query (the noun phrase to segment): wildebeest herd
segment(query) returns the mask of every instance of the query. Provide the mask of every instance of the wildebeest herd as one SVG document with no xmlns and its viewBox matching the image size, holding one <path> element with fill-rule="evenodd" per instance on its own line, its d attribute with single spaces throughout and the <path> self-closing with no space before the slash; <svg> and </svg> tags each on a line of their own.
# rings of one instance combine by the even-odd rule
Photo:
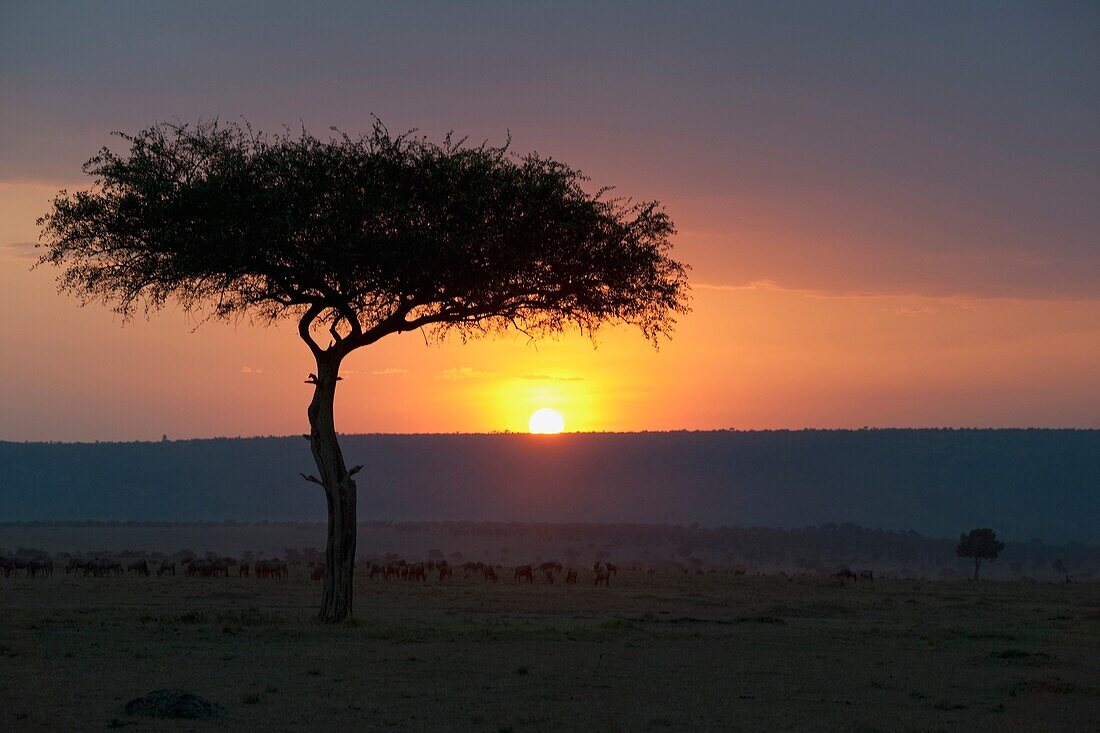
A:
<svg viewBox="0 0 1100 733">
<path fill-rule="evenodd" d="M 161 561 L 153 571 L 148 560 L 142 559 L 125 565 L 118 560 L 99 558 L 85 559 L 70 557 L 65 565 L 65 575 L 100 578 L 110 576 L 131 575 L 149 577 L 177 576 L 177 564 L 183 576 L 208 578 L 237 576 L 270 579 L 284 579 L 289 577 L 291 564 L 279 559 L 263 559 L 250 562 L 227 557 L 190 558 L 178 561 Z M 362 565 L 369 579 L 427 581 L 431 578 L 444 582 L 454 577 L 456 568 L 445 560 L 410 561 L 389 555 L 385 560 L 364 561 Z M 553 585 L 560 578 L 565 585 L 577 584 L 580 575 L 577 568 L 553 560 L 519 565 L 510 567 L 513 583 L 534 583 L 538 581 Z M 53 575 L 54 561 L 47 557 L 24 558 L 0 556 L 0 572 L 5 577 L 19 576 L 32 577 Z M 480 578 L 489 583 L 496 583 L 507 574 L 504 566 L 478 561 L 468 561 L 456 567 L 465 579 Z M 608 562 L 593 564 L 591 580 L 596 585 L 610 585 L 610 579 L 618 573 L 619 567 Z M 320 581 L 324 574 L 324 564 L 315 562 L 308 565 L 309 578 Z"/>
<path fill-rule="evenodd" d="M 292 568 L 305 565 L 309 579 L 320 581 L 324 576 L 324 564 L 319 562 L 285 561 L 277 558 L 245 560 L 209 555 L 203 558 L 190 557 L 159 561 L 154 569 L 145 558 L 126 564 L 115 559 L 67 557 L 64 561 L 65 575 L 100 578 L 119 575 L 152 576 L 177 576 L 177 569 L 185 577 L 211 578 L 237 576 L 276 580 L 290 578 Z M 453 565 L 444 559 L 409 561 L 392 554 L 383 559 L 361 559 L 358 565 L 369 580 L 437 581 L 443 583 L 454 577 L 457 570 L 464 579 L 479 579 L 492 585 L 510 576 L 513 583 L 534 583 L 576 585 L 582 574 L 575 565 L 552 560 L 511 566 L 474 561 Z M 5 577 L 47 577 L 53 574 L 55 561 L 47 556 L 27 557 L 0 556 L 0 573 Z M 596 561 L 584 580 L 595 585 L 610 586 L 612 578 L 619 574 L 619 567 L 609 562 Z M 872 582 L 875 576 L 871 570 L 854 571 L 842 565 L 840 570 L 832 574 L 833 582 L 843 584 L 846 580 Z M 631 570 L 652 575 L 660 571 L 655 567 L 631 566 Z M 725 568 L 734 575 L 746 575 L 745 568 Z M 677 571 L 686 575 L 691 574 L 687 568 L 681 567 Z M 704 575 L 702 568 L 695 568 L 693 575 Z M 718 568 L 710 568 L 709 573 L 719 572 Z"/>
<path fill-rule="evenodd" d="M 34 558 L 29 559 L 16 557 L 8 557 L 0 556 L 0 572 L 5 577 L 17 576 L 22 573 L 28 577 L 49 576 L 53 574 L 54 565 L 52 559 Z"/>
</svg>

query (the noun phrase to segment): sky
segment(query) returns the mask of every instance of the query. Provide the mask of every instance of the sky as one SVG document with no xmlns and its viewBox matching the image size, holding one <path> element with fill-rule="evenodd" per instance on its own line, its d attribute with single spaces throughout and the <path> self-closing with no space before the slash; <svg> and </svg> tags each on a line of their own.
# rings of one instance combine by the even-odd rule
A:
<svg viewBox="0 0 1100 733">
<path fill-rule="evenodd" d="M 336 408 L 342 432 L 432 432 L 525 430 L 530 413 L 545 406 L 561 411 L 568 430 L 855 428 L 865 426 L 1100 427 L 1100 73 L 1100 5 L 1084 2 L 875 2 L 821 3 L 360 3 L 4 3 L 0 14 L 0 440 L 119 440 L 303 433 L 311 358 L 290 326 L 199 323 L 171 309 L 124 324 L 113 313 L 56 294 L 51 270 L 32 269 L 38 218 L 59 189 L 87 186 L 80 165 L 119 130 L 134 131 L 161 120 L 246 119 L 260 129 L 367 130 L 375 114 L 392 130 L 416 128 L 435 138 L 449 132 L 560 158 L 626 197 L 660 200 L 677 225 L 674 256 L 692 266 L 693 309 L 657 351 L 629 328 L 531 343 L 525 336 L 436 344 L 415 333 L 392 336 L 349 357 Z"/>
</svg>

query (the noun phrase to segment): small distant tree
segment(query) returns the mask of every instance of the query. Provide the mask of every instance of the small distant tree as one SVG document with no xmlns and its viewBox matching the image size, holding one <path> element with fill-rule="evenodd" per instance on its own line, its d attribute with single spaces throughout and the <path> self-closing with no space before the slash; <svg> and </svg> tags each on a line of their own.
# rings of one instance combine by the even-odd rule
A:
<svg viewBox="0 0 1100 733">
<path fill-rule="evenodd" d="M 978 581 L 981 563 L 983 559 L 994 560 L 1004 547 L 1004 543 L 997 540 L 994 530 L 987 528 L 976 528 L 967 533 L 962 534 L 959 543 L 956 548 L 957 557 L 973 557 L 975 561 L 974 579 Z"/>
<path fill-rule="evenodd" d="M 1070 581 L 1067 567 L 1062 559 L 1055 559 L 1052 565 L 1055 572 L 1064 577 L 1065 582 L 1069 583 Z"/>
</svg>

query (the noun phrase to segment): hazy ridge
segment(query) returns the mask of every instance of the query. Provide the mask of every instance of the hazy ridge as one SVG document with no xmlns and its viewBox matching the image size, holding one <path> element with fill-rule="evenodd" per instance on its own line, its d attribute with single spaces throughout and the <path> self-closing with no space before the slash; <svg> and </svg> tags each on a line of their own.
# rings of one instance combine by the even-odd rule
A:
<svg viewBox="0 0 1100 733">
<path fill-rule="evenodd" d="M 1095 543 L 1100 537 L 1100 431 L 1094 430 L 896 430 L 732 431 L 561 435 L 549 438 L 524 435 L 347 435 L 342 440 L 349 465 L 362 463 L 359 506 L 361 519 L 580 522 L 700 523 L 704 526 L 764 526 L 794 528 L 833 522 L 853 522 L 868 527 L 914 530 L 930 536 L 951 537 L 972 526 L 992 526 L 1007 539 Z M 118 520 L 123 521 L 319 521 L 325 508 L 319 489 L 298 476 L 313 469 L 307 442 L 301 436 L 122 443 L 0 443 L 0 521 Z"/>
</svg>

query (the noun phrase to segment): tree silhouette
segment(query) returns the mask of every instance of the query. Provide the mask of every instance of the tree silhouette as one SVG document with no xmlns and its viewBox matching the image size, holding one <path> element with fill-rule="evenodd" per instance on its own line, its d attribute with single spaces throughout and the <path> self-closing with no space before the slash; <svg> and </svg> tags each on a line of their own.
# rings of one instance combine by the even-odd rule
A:
<svg viewBox="0 0 1100 733">
<path fill-rule="evenodd" d="M 296 318 L 299 335 L 314 356 L 317 370 L 308 379 L 314 390 L 308 413 L 311 448 L 320 477 L 305 476 L 324 488 L 329 511 L 321 619 L 339 620 L 351 613 L 356 519 L 355 466 L 347 469 L 335 432 L 334 399 L 342 361 L 355 350 L 393 334 L 428 328 L 437 338 L 453 331 L 465 338 L 513 328 L 534 336 L 576 328 L 589 335 L 608 322 L 634 324 L 656 344 L 687 308 L 686 267 L 669 257 L 674 226 L 657 202 L 632 203 L 585 191 L 581 172 L 537 153 L 519 156 L 504 147 L 472 146 L 448 136 L 439 144 L 411 134 L 393 135 L 377 121 L 368 135 L 259 134 L 247 126 L 214 122 L 158 124 L 133 135 L 116 133 L 130 148 L 120 155 L 105 147 L 83 167 L 95 180 L 89 191 L 60 192 L 39 222 L 46 250 L 37 263 L 59 267 L 58 288 L 89 302 L 102 302 L 128 318 L 140 307 L 147 314 L 170 302 L 204 317 L 231 319 L 245 315 L 262 322 Z"/>
<path fill-rule="evenodd" d="M 1065 582 L 1069 583 L 1070 581 L 1067 567 L 1062 559 L 1057 559 L 1053 561 L 1052 566 L 1055 572 L 1064 577 Z"/>
<path fill-rule="evenodd" d="M 956 548 L 956 554 L 960 557 L 973 557 L 975 561 L 974 579 L 978 580 L 980 567 L 982 559 L 994 560 L 1004 547 L 1004 543 L 996 539 L 995 532 L 989 528 L 976 528 L 967 533 L 962 534 L 959 543 Z"/>
</svg>

